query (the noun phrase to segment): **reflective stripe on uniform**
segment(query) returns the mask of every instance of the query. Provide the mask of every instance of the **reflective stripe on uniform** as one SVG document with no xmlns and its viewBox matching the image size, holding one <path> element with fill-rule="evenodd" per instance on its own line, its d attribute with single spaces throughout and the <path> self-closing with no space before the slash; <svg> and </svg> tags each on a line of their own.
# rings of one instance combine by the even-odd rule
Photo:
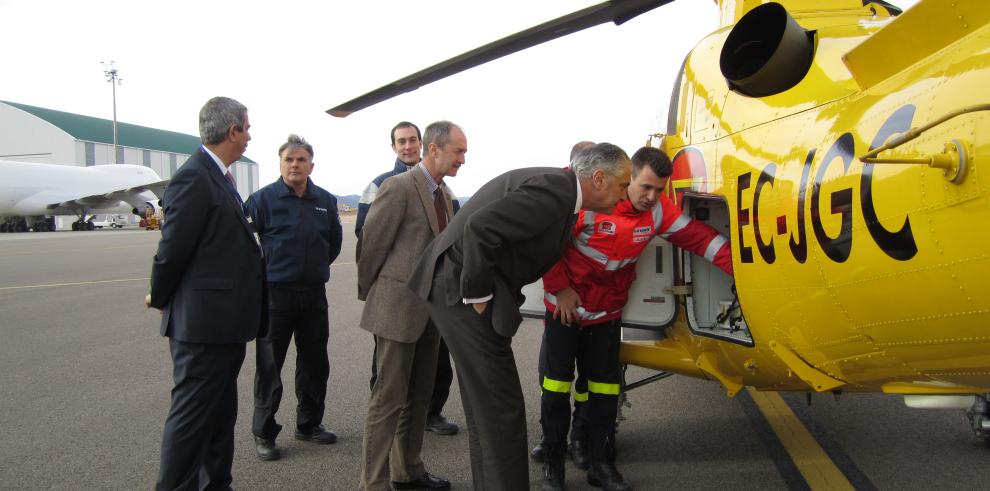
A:
<svg viewBox="0 0 990 491">
<path fill-rule="evenodd" d="M 569 394 L 571 389 L 571 382 L 567 381 L 563 381 L 555 380 L 545 376 L 542 385 L 544 389 L 553 392 Z"/>
<path fill-rule="evenodd" d="M 607 395 L 618 395 L 620 391 L 620 384 L 601 383 L 588 380 L 588 388 L 589 392 L 598 394 Z"/>
<path fill-rule="evenodd" d="M 660 230 L 662 225 L 663 213 L 663 204 L 659 199 L 652 209 L 652 215 L 654 226 L 654 230 Z"/>
<path fill-rule="evenodd" d="M 577 402 L 587 402 L 589 397 L 589 396 L 588 392 L 579 392 L 574 394 L 574 400 Z"/>
<path fill-rule="evenodd" d="M 597 212 L 589 211 L 585 211 L 585 217 L 584 224 L 587 225 L 593 225 L 595 221 L 596 213 Z"/>
<path fill-rule="evenodd" d="M 639 256 L 618 260 L 609 259 L 607 255 L 596 249 L 588 245 L 587 240 L 582 241 L 579 237 L 572 241 L 573 246 L 583 255 L 603 266 L 606 271 L 615 271 L 630 264 L 637 263 Z"/>
<path fill-rule="evenodd" d="M 686 215 L 682 214 L 672 223 L 670 227 L 661 234 L 661 237 L 665 239 L 671 235 L 683 229 L 691 223 L 691 219 Z"/>
<path fill-rule="evenodd" d="M 578 306 L 576 309 L 580 320 L 595 320 L 603 317 L 608 314 L 608 312 L 602 311 L 590 312 L 582 306 Z M 557 306 L 557 301 L 556 296 L 548 292 L 545 292 L 545 300 L 556 308 Z"/>
<path fill-rule="evenodd" d="M 576 245 L 583 243 L 587 243 L 594 231 L 595 212 L 585 211 L 583 224 L 581 226 L 581 232 L 576 236 L 571 237 L 572 242 Z"/>
<path fill-rule="evenodd" d="M 704 253 L 704 258 L 710 262 L 714 261 L 717 254 L 722 247 L 727 243 L 727 239 L 721 235 L 716 235 L 709 244 Z"/>
<path fill-rule="evenodd" d="M 606 271 L 615 271 L 638 261 L 638 255 L 634 257 L 620 260 L 610 260 L 608 256 L 602 252 L 590 246 L 589 242 L 595 231 L 596 212 L 585 211 L 584 218 L 584 225 L 581 232 L 576 236 L 571 237 L 572 246 L 583 255 L 603 266 Z"/>
</svg>

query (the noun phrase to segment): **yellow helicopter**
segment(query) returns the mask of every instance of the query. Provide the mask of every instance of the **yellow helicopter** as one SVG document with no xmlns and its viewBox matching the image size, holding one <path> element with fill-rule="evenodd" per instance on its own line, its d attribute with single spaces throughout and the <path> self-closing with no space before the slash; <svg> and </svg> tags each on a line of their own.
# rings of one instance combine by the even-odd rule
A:
<svg viewBox="0 0 990 491">
<path fill-rule="evenodd" d="M 990 256 L 990 177 L 981 176 L 981 161 L 990 151 L 990 106 L 980 95 L 990 83 L 990 11 L 982 0 L 923 0 L 904 12 L 880 0 L 718 0 L 721 27 L 701 41 L 685 60 L 674 87 L 665 131 L 649 136 L 675 163 L 667 191 L 694 217 L 722 230 L 732 241 L 734 278 L 656 238 L 640 259 L 637 279 L 624 314 L 626 326 L 657 335 L 630 336 L 621 343 L 622 362 L 667 372 L 718 381 L 732 397 L 744 387 L 773 391 L 878 392 L 903 395 L 909 406 L 967 409 L 974 430 L 990 447 Z M 431 82 L 528 47 L 605 22 L 621 23 L 672 0 L 613 0 L 569 14 L 430 67 L 327 111 L 340 117 Z M 541 312 L 537 284 L 532 306 Z"/>
</svg>

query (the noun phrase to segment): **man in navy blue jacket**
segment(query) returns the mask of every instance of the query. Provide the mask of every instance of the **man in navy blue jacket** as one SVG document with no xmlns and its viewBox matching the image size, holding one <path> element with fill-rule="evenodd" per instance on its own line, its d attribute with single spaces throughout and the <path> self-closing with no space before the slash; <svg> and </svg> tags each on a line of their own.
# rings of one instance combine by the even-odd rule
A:
<svg viewBox="0 0 990 491">
<path fill-rule="evenodd" d="M 360 256 L 360 247 L 361 233 L 370 207 L 377 195 L 378 190 L 386 179 L 404 172 L 416 165 L 421 160 L 421 134 L 419 128 L 412 123 L 403 120 L 391 129 L 391 146 L 397 157 L 391 170 L 381 174 L 373 179 L 364 190 L 359 200 L 358 212 L 355 227 L 355 233 L 358 239 L 357 252 L 358 260 Z"/>
<path fill-rule="evenodd" d="M 335 444 L 337 436 L 322 426 L 329 370 L 328 344 L 329 332 L 328 306 L 325 285 L 330 277 L 330 265 L 340 253 L 342 233 L 335 196 L 316 185 L 309 178 L 314 166 L 312 145 L 296 135 L 291 135 L 279 149 L 281 177 L 250 196 L 246 206 L 258 233 L 267 261 L 267 276 L 270 301 L 270 321 L 268 335 L 258 339 L 256 345 L 255 408 L 252 428 L 259 459 L 276 460 L 281 456 L 274 442 L 282 427 L 275 420 L 283 390 L 280 374 L 290 342 L 294 335 L 297 351 L 295 386 L 297 401 L 295 439 L 323 444 Z"/>
</svg>

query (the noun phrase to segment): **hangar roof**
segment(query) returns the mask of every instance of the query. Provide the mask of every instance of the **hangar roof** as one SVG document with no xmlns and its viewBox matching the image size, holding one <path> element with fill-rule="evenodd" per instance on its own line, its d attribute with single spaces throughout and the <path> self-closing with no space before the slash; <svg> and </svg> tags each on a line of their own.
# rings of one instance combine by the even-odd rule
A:
<svg viewBox="0 0 990 491">
<path fill-rule="evenodd" d="M 29 113 L 52 124 L 79 140 L 113 145 L 113 122 L 109 120 L 17 103 L 6 101 L 1 102 Z M 128 147 L 186 154 L 192 154 L 200 144 L 200 138 L 191 135 L 126 123 L 118 121 L 118 145 Z M 254 164 L 252 160 L 243 155 L 239 161 Z"/>
</svg>

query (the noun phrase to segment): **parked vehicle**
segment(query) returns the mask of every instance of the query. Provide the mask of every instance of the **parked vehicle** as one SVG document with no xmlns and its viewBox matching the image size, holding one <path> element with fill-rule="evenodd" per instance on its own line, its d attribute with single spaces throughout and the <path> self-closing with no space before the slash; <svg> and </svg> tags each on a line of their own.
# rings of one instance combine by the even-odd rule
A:
<svg viewBox="0 0 990 491">
<path fill-rule="evenodd" d="M 127 223 L 125 218 L 120 215 L 96 215 L 88 221 L 93 224 L 93 227 L 97 229 L 106 228 L 123 228 Z"/>
</svg>

